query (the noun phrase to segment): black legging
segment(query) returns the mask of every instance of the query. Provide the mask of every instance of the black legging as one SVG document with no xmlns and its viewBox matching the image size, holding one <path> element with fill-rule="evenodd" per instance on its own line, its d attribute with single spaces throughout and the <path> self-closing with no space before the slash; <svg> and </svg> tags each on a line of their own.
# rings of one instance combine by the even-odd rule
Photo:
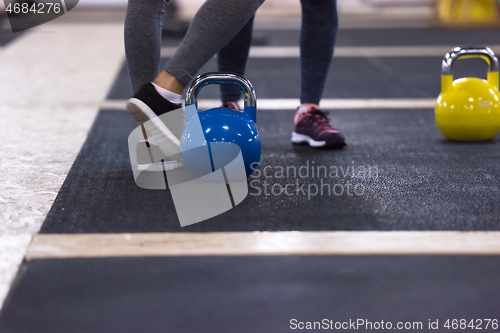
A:
<svg viewBox="0 0 500 333">
<path fill-rule="evenodd" d="M 338 18 L 336 4 L 336 0 L 301 0 L 302 14 L 302 25 L 300 41 L 301 63 L 301 88 L 300 97 L 301 103 L 308 103 L 319 104 L 322 94 L 332 59 L 338 25 Z M 252 35 L 253 16 L 240 31 L 218 54 L 218 65 L 220 71 L 229 71 L 244 74 Z M 241 93 L 240 89 L 233 85 L 220 85 L 222 102 L 239 100 Z"/>
</svg>

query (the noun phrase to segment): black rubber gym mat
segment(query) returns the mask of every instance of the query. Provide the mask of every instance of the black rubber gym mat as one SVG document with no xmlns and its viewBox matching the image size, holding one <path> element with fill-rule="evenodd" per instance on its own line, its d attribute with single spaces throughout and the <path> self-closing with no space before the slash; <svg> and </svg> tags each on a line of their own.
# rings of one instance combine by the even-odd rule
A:
<svg viewBox="0 0 500 333">
<path fill-rule="evenodd" d="M 440 69 L 442 57 L 372 57 L 368 58 L 334 58 L 322 98 L 435 98 L 439 95 L 441 87 L 440 77 L 441 73 Z M 248 62 L 245 77 L 251 81 L 259 98 L 275 99 L 282 98 L 299 98 L 300 80 L 300 60 L 296 58 L 250 58 Z M 458 61 L 454 67 L 455 78 L 469 76 L 486 78 L 487 63 L 480 59 L 467 59 Z M 128 99 L 131 95 L 130 85 L 126 65 L 124 65 L 108 95 L 107 99 Z M 208 98 L 215 99 L 220 98 L 219 88 L 215 86 L 208 86 L 201 91 L 200 98 Z M 217 70 L 216 60 L 212 59 L 198 73 L 203 73 Z M 167 60 L 163 59 L 161 67 Z"/>
<path fill-rule="evenodd" d="M 415 46 L 419 45 L 430 46 L 453 45 L 459 46 L 476 45 L 498 45 L 498 37 L 499 29 L 468 29 L 418 28 L 390 28 L 346 29 L 340 28 L 337 35 L 336 46 Z M 258 46 L 298 46 L 300 38 L 300 30 L 278 30 L 254 30 L 253 35 L 253 45 Z M 174 46 L 180 44 L 180 39 L 165 38 L 163 41 L 163 46 Z"/>
<path fill-rule="evenodd" d="M 137 125 L 125 111 L 101 111 L 98 116 L 81 151 L 67 177 L 41 229 L 41 233 L 178 232 L 295 230 L 500 230 L 500 207 L 497 202 L 500 192 L 500 179 L 498 171 L 500 160 L 500 148 L 497 142 L 469 143 L 455 143 L 444 140 L 434 123 L 433 110 L 344 110 L 332 112 L 333 124 L 345 133 L 348 144 L 346 149 L 338 151 L 315 150 L 302 146 L 292 146 L 290 139 L 294 111 L 262 111 L 258 113 L 258 125 L 262 140 L 263 153 L 260 167 L 251 180 L 248 197 L 237 207 L 219 216 L 184 228 L 180 227 L 169 191 L 141 189 L 135 185 L 130 166 L 127 143 L 127 136 Z M 279 192 L 287 187 L 288 194 Z"/>
<path fill-rule="evenodd" d="M 435 28 L 400 28 L 378 29 L 340 29 L 337 38 L 337 45 L 342 46 L 395 46 L 399 45 L 404 46 L 409 45 L 413 46 L 424 45 L 433 45 L 437 46 L 446 45 L 466 46 L 471 45 L 498 45 L 498 37 L 499 29 L 448 29 L 433 27 Z"/>
<path fill-rule="evenodd" d="M 490 321 L 486 330 L 486 320 L 498 319 L 500 304 L 500 258 L 496 256 L 270 256 L 266 257 L 190 257 L 33 260 L 28 263 L 5 305 L 0 320 L 0 331 L 5 333 L 48 332 L 151 332 L 215 332 L 222 333 L 291 332 L 296 322 L 332 321 L 333 324 L 361 320 L 377 325 L 390 322 L 395 332 L 397 323 L 409 323 L 411 332 L 450 332 L 444 326 L 447 320 L 465 320 L 468 325 L 473 318 L 475 327 L 481 327 L 483 332 L 497 332 Z M 429 321 L 438 322 L 439 330 L 428 330 Z M 360 325 L 358 331 L 370 331 L 369 326 Z M 378 331 L 390 331 L 379 327 Z"/>
</svg>

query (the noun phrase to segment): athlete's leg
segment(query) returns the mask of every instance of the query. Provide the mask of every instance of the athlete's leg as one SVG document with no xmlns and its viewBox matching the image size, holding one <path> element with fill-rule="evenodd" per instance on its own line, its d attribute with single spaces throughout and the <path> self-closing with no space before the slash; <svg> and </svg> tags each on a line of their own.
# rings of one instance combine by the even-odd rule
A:
<svg viewBox="0 0 500 333">
<path fill-rule="evenodd" d="M 306 104 L 319 104 L 330 67 L 338 28 L 338 20 L 336 0 L 301 0 L 302 14 L 302 25 L 300 42 L 301 58 L 301 85 L 300 102 Z"/>
<path fill-rule="evenodd" d="M 129 0 L 126 14 L 124 34 L 125 50 L 127 63 L 133 94 L 134 94 L 145 84 L 150 82 L 158 75 L 161 47 L 161 26 L 165 12 L 165 8 L 167 4 L 167 0 L 146 1 L 142 0 Z"/>
<path fill-rule="evenodd" d="M 253 21 L 255 17 L 252 17 L 247 23 L 229 43 L 224 48 L 220 50 L 217 56 L 218 67 L 219 71 L 226 72 L 231 72 L 244 75 L 252 38 Z M 221 99 L 225 106 L 229 102 L 237 102 L 241 96 L 241 89 L 234 85 L 228 84 L 220 85 Z"/>
<path fill-rule="evenodd" d="M 301 53 L 301 87 L 300 100 L 301 104 L 297 109 L 294 121 L 295 126 L 291 142 L 299 144 L 305 143 L 313 147 L 341 148 L 345 146 L 345 140 L 341 132 L 331 127 L 328 118 L 328 113 L 320 110 L 319 105 L 332 59 L 338 25 L 338 19 L 336 5 L 336 0 L 301 0 L 302 12 L 302 25 L 300 45 Z"/>
</svg>

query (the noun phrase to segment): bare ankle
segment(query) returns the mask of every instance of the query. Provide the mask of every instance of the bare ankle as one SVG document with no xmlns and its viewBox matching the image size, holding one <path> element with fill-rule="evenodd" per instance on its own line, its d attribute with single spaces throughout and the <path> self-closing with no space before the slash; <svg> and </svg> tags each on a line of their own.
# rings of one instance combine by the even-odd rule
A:
<svg viewBox="0 0 500 333">
<path fill-rule="evenodd" d="M 165 71 L 163 71 L 153 80 L 153 84 L 154 83 L 161 87 L 170 91 L 178 94 L 182 94 L 185 88 L 174 76 L 169 73 Z"/>
</svg>

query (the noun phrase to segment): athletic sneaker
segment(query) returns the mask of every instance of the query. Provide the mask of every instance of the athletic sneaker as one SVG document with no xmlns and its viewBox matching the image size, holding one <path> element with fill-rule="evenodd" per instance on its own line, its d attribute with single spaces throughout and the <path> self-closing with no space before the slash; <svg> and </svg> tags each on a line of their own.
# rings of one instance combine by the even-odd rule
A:
<svg viewBox="0 0 500 333">
<path fill-rule="evenodd" d="M 128 113 L 140 124 L 144 127 L 146 139 L 153 139 L 165 157 L 176 155 L 180 154 L 180 138 L 184 129 L 184 112 L 179 111 L 168 115 L 169 123 L 167 127 L 163 120 L 168 117 L 162 116 L 171 111 L 179 109 L 182 105 L 169 102 L 158 93 L 152 83 L 148 83 L 143 86 L 132 98 L 128 100 L 126 107 Z"/>
<path fill-rule="evenodd" d="M 298 111 L 294 118 L 295 126 L 291 141 L 295 144 L 307 144 L 312 147 L 319 148 L 339 149 L 346 145 L 344 137 L 341 132 L 331 127 L 328 118 L 328 112 L 323 112 L 314 105 L 311 105 L 306 112 L 298 113 Z"/>
</svg>

